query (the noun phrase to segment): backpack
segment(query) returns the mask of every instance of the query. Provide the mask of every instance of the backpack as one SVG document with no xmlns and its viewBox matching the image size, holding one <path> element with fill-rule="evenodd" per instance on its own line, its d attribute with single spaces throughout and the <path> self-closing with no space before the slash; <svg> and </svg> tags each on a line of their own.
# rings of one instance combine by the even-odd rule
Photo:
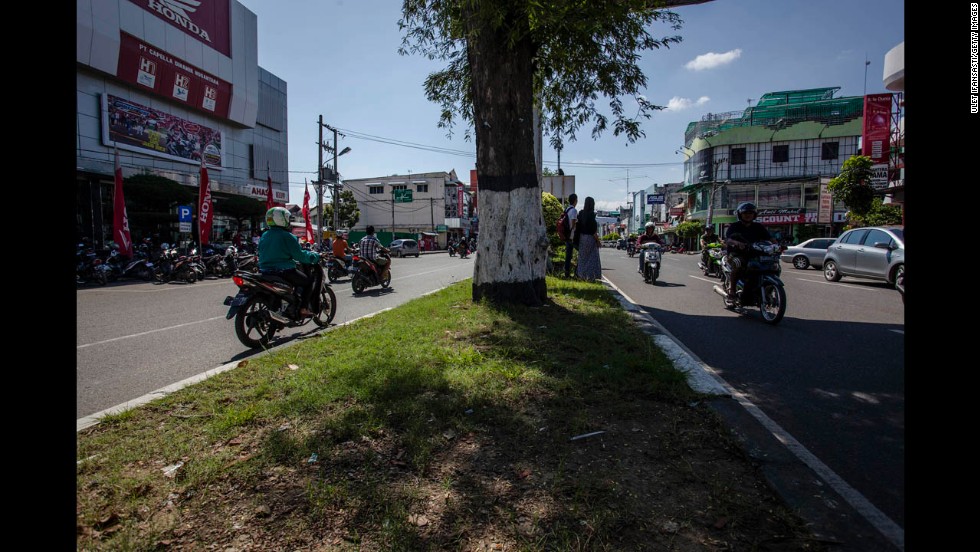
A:
<svg viewBox="0 0 980 552">
<path fill-rule="evenodd" d="M 556 228 L 558 236 L 563 242 L 569 241 L 570 224 L 568 215 L 568 211 L 573 207 L 571 206 L 567 207 L 559 218 L 557 222 Z"/>
</svg>

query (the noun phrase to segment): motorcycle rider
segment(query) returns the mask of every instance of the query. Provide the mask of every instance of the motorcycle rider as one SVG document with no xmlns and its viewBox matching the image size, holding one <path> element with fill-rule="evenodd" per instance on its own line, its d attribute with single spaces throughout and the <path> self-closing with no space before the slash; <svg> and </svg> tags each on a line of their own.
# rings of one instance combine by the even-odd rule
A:
<svg viewBox="0 0 980 552">
<path fill-rule="evenodd" d="M 752 202 L 742 202 L 735 210 L 737 221 L 729 226 L 726 232 L 726 245 L 732 270 L 726 291 L 728 295 L 727 301 L 734 301 L 736 284 L 748 262 L 748 249 L 753 243 L 761 241 L 773 241 L 772 236 L 763 224 L 754 221 L 757 215 L 757 207 Z"/>
<path fill-rule="evenodd" d="M 335 259 L 342 260 L 345 270 L 352 260 L 353 249 L 349 245 L 346 234 L 340 234 L 333 240 L 332 247 L 332 251 Z"/>
<path fill-rule="evenodd" d="M 640 235 L 637 241 L 637 248 L 645 243 L 656 243 L 662 246 L 664 245 L 664 241 L 662 237 L 655 232 L 655 225 L 653 221 L 645 223 L 645 227 L 644 234 Z M 640 249 L 639 260 L 639 265 L 638 272 L 642 274 L 644 266 L 645 249 Z"/>
<path fill-rule="evenodd" d="M 369 260 L 375 266 L 378 273 L 378 281 L 384 280 L 389 270 L 387 259 L 379 257 L 378 252 L 388 254 L 389 250 L 382 245 L 375 235 L 375 226 L 369 225 L 366 230 L 367 235 L 359 241 L 359 254 L 361 258 Z"/>
<path fill-rule="evenodd" d="M 297 237 L 289 231 L 291 215 L 285 207 L 273 207 L 266 212 L 267 231 L 262 234 L 258 246 L 259 269 L 261 274 L 279 276 L 293 286 L 299 299 L 299 317 L 310 317 L 316 315 L 307 308 L 312 290 L 311 279 L 295 267 L 295 262 L 306 264 L 314 264 L 319 262 L 319 256 L 316 252 L 303 250 Z"/>
<path fill-rule="evenodd" d="M 704 232 L 700 238 L 701 252 L 701 259 L 706 271 L 710 265 L 710 260 L 708 252 L 708 244 L 719 242 L 719 238 L 714 229 L 713 226 L 710 225 L 705 227 Z"/>
</svg>

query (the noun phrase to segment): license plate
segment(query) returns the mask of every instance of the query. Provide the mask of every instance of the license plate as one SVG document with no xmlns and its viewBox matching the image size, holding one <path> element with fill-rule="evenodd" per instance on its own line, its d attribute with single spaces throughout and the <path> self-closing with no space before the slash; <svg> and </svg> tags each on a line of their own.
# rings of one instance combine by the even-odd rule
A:
<svg viewBox="0 0 980 552">
<path fill-rule="evenodd" d="M 758 259 L 761 262 L 773 262 L 777 259 L 773 256 L 759 256 Z"/>
<path fill-rule="evenodd" d="M 233 298 L 229 297 L 225 300 L 224 304 L 231 307 L 235 307 L 240 306 L 246 302 L 247 296 L 243 294 L 238 294 Z"/>
</svg>

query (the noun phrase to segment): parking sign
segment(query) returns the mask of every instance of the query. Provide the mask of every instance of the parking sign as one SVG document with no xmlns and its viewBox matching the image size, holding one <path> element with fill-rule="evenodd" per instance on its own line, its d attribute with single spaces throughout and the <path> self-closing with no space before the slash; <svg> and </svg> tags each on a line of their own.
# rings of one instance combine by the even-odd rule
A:
<svg viewBox="0 0 980 552">
<path fill-rule="evenodd" d="M 192 210 L 191 206 L 178 206 L 179 222 L 179 232 L 192 232 Z"/>
</svg>

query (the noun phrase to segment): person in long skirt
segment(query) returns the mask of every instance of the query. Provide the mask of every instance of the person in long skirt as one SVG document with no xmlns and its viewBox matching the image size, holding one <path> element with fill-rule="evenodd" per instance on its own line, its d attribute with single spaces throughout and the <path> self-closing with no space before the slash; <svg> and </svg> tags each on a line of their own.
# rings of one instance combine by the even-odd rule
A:
<svg viewBox="0 0 980 552">
<path fill-rule="evenodd" d="M 601 266 L 599 252 L 601 245 L 596 218 L 594 197 L 586 197 L 582 211 L 578 213 L 574 236 L 574 242 L 578 250 L 578 263 L 575 275 L 582 280 L 595 281 L 601 278 Z"/>
</svg>

